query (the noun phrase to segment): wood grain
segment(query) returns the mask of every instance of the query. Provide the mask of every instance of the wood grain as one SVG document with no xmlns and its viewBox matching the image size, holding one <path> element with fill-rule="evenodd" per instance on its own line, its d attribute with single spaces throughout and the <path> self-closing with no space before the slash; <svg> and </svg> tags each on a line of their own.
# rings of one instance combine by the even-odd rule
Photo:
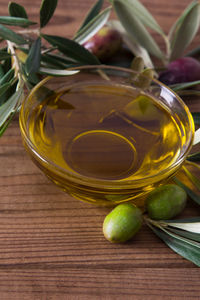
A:
<svg viewBox="0 0 200 300">
<path fill-rule="evenodd" d="M 130 243 L 119 245 L 111 244 L 104 239 L 102 232 L 102 223 L 108 209 L 100 208 L 79 202 L 61 191 L 51 183 L 47 179 L 30 160 L 22 145 L 17 116 L 11 124 L 5 134 L 0 140 L 0 300 L 23 300 L 84 299 L 188 299 L 199 299 L 200 295 L 199 277 L 200 273 L 198 268 L 173 252 L 163 243 L 145 226 Z M 48 33 L 71 37 L 94 1 L 90 0 L 76 0 L 72 1 L 60 0 L 54 18 L 45 30 Z M 143 2 L 166 31 L 189 2 L 188 0 L 169 0 L 143 0 Z M 37 20 L 40 1 L 17 1 L 26 7 L 32 19 Z M 199 110 L 200 106 L 198 100 L 188 100 L 188 104 L 192 111 Z M 187 212 L 199 216 L 199 208 L 194 204 L 190 204 Z M 1 0 L 1 15 L 7 15 L 7 1 Z M 198 37 L 194 44 L 198 42 Z"/>
</svg>

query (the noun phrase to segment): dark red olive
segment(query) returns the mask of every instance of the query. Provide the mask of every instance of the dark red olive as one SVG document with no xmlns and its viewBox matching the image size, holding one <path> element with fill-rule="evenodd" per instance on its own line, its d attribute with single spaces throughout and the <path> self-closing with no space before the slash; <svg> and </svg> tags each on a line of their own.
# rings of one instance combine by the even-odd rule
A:
<svg viewBox="0 0 200 300">
<path fill-rule="evenodd" d="M 106 61 L 107 60 L 115 54 L 120 48 L 122 43 L 122 39 L 120 33 L 116 30 L 108 26 L 103 26 L 93 37 L 83 44 L 84 47 L 91 52 L 102 61 Z"/>
<path fill-rule="evenodd" d="M 179 83 L 189 82 L 193 81 L 200 80 L 200 62 L 194 58 L 190 57 L 184 57 L 176 60 L 172 62 L 168 65 L 166 70 L 160 73 L 159 78 L 159 80 L 167 85 L 169 85 Z"/>
</svg>

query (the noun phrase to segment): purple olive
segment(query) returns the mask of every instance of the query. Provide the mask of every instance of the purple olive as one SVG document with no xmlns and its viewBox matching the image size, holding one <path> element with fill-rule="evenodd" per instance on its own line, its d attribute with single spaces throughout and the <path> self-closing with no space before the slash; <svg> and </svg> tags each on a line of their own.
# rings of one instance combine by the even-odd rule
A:
<svg viewBox="0 0 200 300">
<path fill-rule="evenodd" d="M 184 57 L 176 60 L 172 62 L 168 65 L 166 70 L 160 73 L 159 78 L 159 80 L 167 85 L 169 85 L 179 83 L 189 82 L 193 81 L 200 80 L 200 62 L 197 60 L 191 57 Z"/>
<path fill-rule="evenodd" d="M 122 43 L 122 39 L 120 33 L 116 30 L 108 26 L 103 26 L 93 37 L 83 44 L 84 47 L 91 52 L 102 61 L 106 61 L 107 60 L 115 54 L 120 48 Z"/>
</svg>

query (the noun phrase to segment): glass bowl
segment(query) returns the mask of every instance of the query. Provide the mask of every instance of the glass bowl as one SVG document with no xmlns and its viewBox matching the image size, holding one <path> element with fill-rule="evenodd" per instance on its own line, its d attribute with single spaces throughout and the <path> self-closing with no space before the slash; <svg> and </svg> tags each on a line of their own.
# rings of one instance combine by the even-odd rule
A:
<svg viewBox="0 0 200 300">
<path fill-rule="evenodd" d="M 132 201 L 140 205 L 144 196 L 154 188 L 170 179 L 181 167 L 191 149 L 194 135 L 194 126 L 192 117 L 186 105 L 175 93 L 162 83 L 128 69 L 101 65 L 99 66 L 86 66 L 72 69 L 71 75 L 63 77 L 47 77 L 37 85 L 33 89 L 23 102 L 20 112 L 20 127 L 24 145 L 28 153 L 34 162 L 52 181 L 66 192 L 77 199 L 96 204 L 110 206 L 127 201 Z"/>
</svg>

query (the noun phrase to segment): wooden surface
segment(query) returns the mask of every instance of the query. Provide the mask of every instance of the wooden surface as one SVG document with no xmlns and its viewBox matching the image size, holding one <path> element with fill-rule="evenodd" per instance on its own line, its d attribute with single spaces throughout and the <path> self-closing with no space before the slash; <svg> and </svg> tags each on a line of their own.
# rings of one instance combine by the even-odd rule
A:
<svg viewBox="0 0 200 300">
<path fill-rule="evenodd" d="M 22 145 L 17 116 L 0 141 L 0 300 L 26 300 L 84 299 L 200 299 L 200 287 L 199 283 L 200 273 L 199 268 L 174 253 L 145 226 L 141 230 L 132 241 L 126 244 L 114 245 L 105 240 L 102 233 L 102 222 L 109 210 L 96 207 L 82 203 L 65 194 L 52 184 L 48 180 L 29 159 Z M 68 37 L 72 36 L 86 13 L 94 2 L 93 0 L 60 0 L 54 18 L 45 30 L 46 33 L 59 34 Z M 166 31 L 189 2 L 188 0 L 144 0 L 142 1 Z M 32 1 L 22 0 L 17 2 L 24 5 L 34 20 L 38 20 L 39 0 Z M 193 111 L 200 110 L 199 100 L 192 100 L 187 103 Z M 7 0 L 1 0 L 1 15 L 7 15 Z M 195 210 L 198 216 L 199 208 L 192 204 L 190 210 Z"/>
</svg>

